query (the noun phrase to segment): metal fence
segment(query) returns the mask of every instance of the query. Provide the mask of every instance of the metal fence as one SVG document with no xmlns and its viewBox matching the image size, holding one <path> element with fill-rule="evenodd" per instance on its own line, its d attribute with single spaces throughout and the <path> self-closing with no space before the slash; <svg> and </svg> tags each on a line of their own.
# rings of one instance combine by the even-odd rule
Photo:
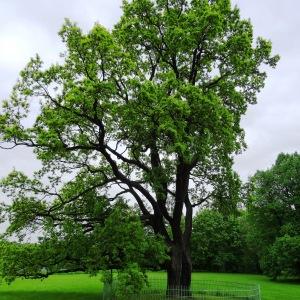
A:
<svg viewBox="0 0 300 300">
<path fill-rule="evenodd" d="M 259 285 L 214 281 L 193 281 L 190 288 L 178 287 L 167 288 L 166 280 L 150 280 L 147 286 L 138 293 L 134 294 L 122 295 L 122 297 L 116 297 L 114 291 L 114 287 L 106 285 L 103 290 L 103 300 L 118 300 L 118 298 L 126 299 L 149 300 L 176 299 L 212 300 L 261 300 Z"/>
</svg>

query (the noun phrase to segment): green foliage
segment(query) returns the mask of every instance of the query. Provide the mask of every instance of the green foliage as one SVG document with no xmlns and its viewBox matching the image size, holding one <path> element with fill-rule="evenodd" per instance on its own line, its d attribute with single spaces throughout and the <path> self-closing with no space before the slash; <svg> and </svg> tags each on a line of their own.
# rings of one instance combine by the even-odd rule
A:
<svg viewBox="0 0 300 300">
<path fill-rule="evenodd" d="M 21 73 L 21 77 L 14 89 L 10 99 L 4 102 L 0 122 L 1 139 L 12 144 L 34 147 L 38 158 L 51 165 L 51 171 L 66 173 L 73 167 L 81 169 L 82 173 L 97 176 L 104 173 L 110 178 L 113 173 L 122 183 L 134 182 L 135 189 L 146 194 L 133 178 L 133 174 L 146 182 L 157 195 L 166 197 L 167 190 L 175 181 L 177 163 L 174 156 L 192 168 L 198 189 L 190 189 L 190 194 L 196 194 L 208 184 L 216 188 L 220 184 L 226 189 L 225 178 L 231 175 L 232 154 L 244 147 L 243 132 L 239 124 L 241 116 L 246 112 L 248 104 L 255 103 L 257 93 L 263 86 L 266 75 L 260 66 L 264 64 L 274 67 L 279 57 L 271 55 L 271 43 L 261 38 L 254 43 L 251 22 L 241 19 L 237 8 L 232 8 L 229 1 L 181 1 L 151 0 L 135 1 L 123 4 L 124 15 L 111 33 L 97 23 L 88 34 L 84 34 L 76 24 L 66 21 L 59 33 L 66 47 L 63 64 L 54 65 L 45 70 L 39 57 L 35 57 Z M 40 100 L 40 113 L 31 127 L 24 126 L 23 121 L 30 112 L 30 100 Z M 113 157 L 117 157 L 121 161 L 113 163 Z M 115 142 L 119 147 L 113 150 Z"/>
<path fill-rule="evenodd" d="M 8 242 L 1 246 L 0 253 L 1 259 L 0 270 L 1 278 L 5 280 L 7 283 L 11 283 L 16 277 L 31 278 L 42 278 L 46 277 L 47 269 L 51 268 L 51 254 L 50 256 L 51 250 L 44 247 L 40 247 L 35 244 L 20 244 L 13 242 Z M 46 262 L 50 263 L 47 265 L 44 263 Z"/>
<path fill-rule="evenodd" d="M 132 262 L 141 261 L 145 251 L 147 244 L 144 231 L 140 221 L 137 215 L 129 210 L 124 213 L 124 210 L 119 209 L 115 209 L 109 217 L 105 221 L 105 225 L 103 228 L 99 228 L 99 242 L 91 248 L 92 253 L 91 257 L 96 258 L 102 261 L 102 265 L 106 266 L 107 269 L 120 269 Z"/>
<path fill-rule="evenodd" d="M 264 272 L 269 276 L 274 279 L 279 277 L 284 278 L 289 278 L 300 277 L 300 235 L 291 237 L 287 235 L 282 237 L 278 237 L 268 250 L 268 254 L 263 258 L 262 264 Z"/>
<path fill-rule="evenodd" d="M 262 266 L 265 271 L 273 277 L 279 276 L 281 267 L 283 273 L 289 274 L 287 260 L 290 260 L 291 266 L 297 257 L 293 255 L 300 233 L 300 156 L 297 152 L 293 154 L 280 154 L 275 163 L 269 170 L 263 171 L 258 171 L 250 180 L 247 206 L 248 210 L 248 222 L 250 223 L 248 238 L 252 247 L 258 254 L 262 261 Z M 280 254 L 280 249 L 283 250 L 290 242 L 292 248 L 288 251 L 283 251 L 277 261 L 274 253 Z"/>
<path fill-rule="evenodd" d="M 134 263 L 138 265 L 144 265 L 149 258 L 146 254 L 152 251 L 151 259 L 153 259 L 152 265 L 156 265 L 166 260 L 166 248 L 163 242 L 154 236 L 149 239 L 137 215 L 123 203 L 118 203 L 108 216 L 103 225 L 95 224 L 95 229 L 87 235 L 79 225 L 73 222 L 64 222 L 60 230 L 51 227 L 44 233 L 44 237 L 37 243 L 16 243 L 2 242 L 0 250 L 0 274 L 8 283 L 18 277 L 29 278 L 44 278 L 54 273 L 83 271 L 95 275 L 101 270 L 123 269 Z"/>
<path fill-rule="evenodd" d="M 120 265 L 133 258 L 134 249 L 141 239 L 141 231 L 136 228 L 136 243 L 124 235 L 129 232 L 130 225 L 121 227 L 108 218 L 121 196 L 134 200 L 139 207 L 144 223 L 151 226 L 158 239 L 163 238 L 167 247 L 180 246 L 186 256 L 190 241 L 193 208 L 209 201 L 225 211 L 230 208 L 225 199 L 236 201 L 240 181 L 232 170 L 233 154 L 244 149 L 244 133 L 239 123 L 248 106 L 256 102 L 256 94 L 263 88 L 266 76 L 265 66 L 275 67 L 279 57 L 272 55 L 271 42 L 261 38 L 254 40 L 251 21 L 241 19 L 239 11 L 229 0 L 195 0 L 191 1 L 173 0 L 135 0 L 123 3 L 123 16 L 111 32 L 98 24 L 85 34 L 76 24 L 66 20 L 59 34 L 65 46 L 61 62 L 45 68 L 39 56 L 33 57 L 23 71 L 9 98 L 3 102 L 0 118 L 0 140 L 7 148 L 26 146 L 32 148 L 43 167 L 30 179 L 15 170 L 2 182 L 2 186 L 12 201 L 12 205 L 2 207 L 2 212 L 10 221 L 9 234 L 17 233 L 21 239 L 28 230 L 45 232 L 45 238 L 66 245 L 79 257 L 88 248 L 91 255 L 83 265 L 93 270 L 101 265 Z M 101 235 L 106 246 L 110 253 L 101 253 Z M 121 231 L 114 238 L 105 227 L 112 231 L 116 228 Z M 124 224 L 122 216 L 116 215 L 120 223 Z M 81 245 L 76 249 L 76 238 Z M 117 243 L 125 247 L 117 248 Z"/>
<path fill-rule="evenodd" d="M 241 264 L 241 271 L 247 273 L 261 273 L 261 268 L 260 268 L 257 244 L 254 237 L 253 232 L 253 225 L 250 221 L 248 211 L 244 210 L 240 211 L 240 215 L 239 215 L 237 220 L 239 229 L 241 234 L 241 238 L 243 245 L 243 254 Z"/>
<path fill-rule="evenodd" d="M 141 291 L 147 284 L 147 275 L 143 272 L 142 272 L 138 266 L 133 264 L 124 269 L 118 273 L 116 280 L 115 289 L 115 294 L 118 298 L 123 299 L 125 299 L 128 295 L 133 294 L 138 295 Z"/>
<path fill-rule="evenodd" d="M 129 264 L 125 267 L 117 272 L 118 273 L 114 275 L 113 270 L 107 270 L 103 271 L 101 279 L 104 284 L 103 293 L 104 298 L 110 299 L 115 297 L 119 298 L 124 299 L 130 295 L 138 295 L 144 287 L 148 284 L 148 280 L 145 271 L 142 271 L 139 266 L 135 263 Z"/>
<path fill-rule="evenodd" d="M 121 269 L 128 268 L 131 264 L 135 263 L 141 266 L 146 264 L 152 258 L 152 265 L 158 265 L 166 260 L 167 258 L 166 254 L 167 250 L 162 240 L 155 236 L 150 237 L 145 231 L 141 223 L 139 218 L 135 212 L 127 208 L 127 209 L 124 213 L 124 209 L 114 209 L 110 216 L 106 219 L 104 227 L 99 230 L 98 242 L 91 247 L 89 254 L 97 272 L 97 262 L 99 260 L 101 267 L 109 270 L 116 269 Z M 152 252 L 150 257 L 148 255 L 150 251 Z"/>
<path fill-rule="evenodd" d="M 192 246 L 192 256 L 194 268 L 198 270 L 229 272 L 243 271 L 243 267 L 242 262 L 245 244 L 244 242 L 242 233 L 237 219 L 233 217 L 226 217 L 219 212 L 214 210 L 203 210 L 194 217 L 193 223 Z"/>
</svg>

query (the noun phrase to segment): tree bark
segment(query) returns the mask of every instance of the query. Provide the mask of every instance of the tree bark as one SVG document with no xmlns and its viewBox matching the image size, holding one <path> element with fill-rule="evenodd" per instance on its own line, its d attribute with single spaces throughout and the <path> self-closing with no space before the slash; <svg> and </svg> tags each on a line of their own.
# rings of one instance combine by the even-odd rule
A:
<svg viewBox="0 0 300 300">
<path fill-rule="evenodd" d="M 167 276 L 168 274 L 167 283 L 167 296 L 187 296 L 191 295 L 190 288 L 191 283 L 192 265 L 190 253 L 189 249 L 190 249 L 189 245 L 178 244 L 171 247 L 170 257 L 170 261 L 167 268 Z"/>
<path fill-rule="evenodd" d="M 170 290 L 177 289 L 180 285 L 180 281 L 182 266 L 182 249 L 181 245 L 176 245 L 176 244 L 171 247 L 170 257 L 170 261 L 167 268 L 168 280 L 168 290 Z"/>
<path fill-rule="evenodd" d="M 182 267 L 180 281 L 180 285 L 186 289 L 189 290 L 191 283 L 192 265 L 192 264 L 189 246 L 185 249 L 185 250 L 182 255 Z"/>
<path fill-rule="evenodd" d="M 191 287 L 191 286 L 192 264 L 189 245 L 188 245 L 183 253 L 182 260 L 182 268 L 180 281 L 182 292 L 181 290 L 181 295 L 187 297 L 188 297 L 192 296 Z"/>
</svg>

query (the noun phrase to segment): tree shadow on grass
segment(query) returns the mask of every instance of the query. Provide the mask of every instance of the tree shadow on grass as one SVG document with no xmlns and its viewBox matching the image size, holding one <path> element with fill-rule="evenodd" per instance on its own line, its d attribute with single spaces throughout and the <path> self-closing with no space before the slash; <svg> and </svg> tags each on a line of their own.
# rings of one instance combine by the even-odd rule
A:
<svg viewBox="0 0 300 300">
<path fill-rule="evenodd" d="M 300 283 L 300 278 L 291 278 L 287 279 L 283 278 L 280 278 L 276 280 L 273 282 L 283 283 L 290 284 L 294 284 L 299 285 Z"/>
<path fill-rule="evenodd" d="M 22 291 L 2 292 L 0 290 L 0 299 L 3 300 L 102 300 L 102 296 L 99 292 L 98 296 L 97 294 L 87 293 L 75 293 L 53 292 L 30 292 Z"/>
</svg>

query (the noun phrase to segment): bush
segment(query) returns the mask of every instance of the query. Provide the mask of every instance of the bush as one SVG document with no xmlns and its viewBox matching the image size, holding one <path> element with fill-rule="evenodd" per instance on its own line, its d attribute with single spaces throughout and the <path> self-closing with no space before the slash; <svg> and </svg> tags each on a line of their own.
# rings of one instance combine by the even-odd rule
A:
<svg viewBox="0 0 300 300">
<path fill-rule="evenodd" d="M 275 279 L 279 277 L 285 277 L 283 278 L 294 277 L 300 277 L 300 235 L 291 237 L 287 235 L 276 239 L 274 243 L 269 249 L 268 253 L 262 260 L 262 267 L 265 274 Z"/>
<path fill-rule="evenodd" d="M 121 271 L 119 271 L 116 279 L 116 283 L 114 289 L 114 293 L 116 297 L 121 299 L 124 298 L 129 295 L 135 294 L 139 294 L 141 291 L 147 284 L 148 283 L 146 274 L 140 270 L 140 268 L 135 264 L 129 266 Z"/>
</svg>

